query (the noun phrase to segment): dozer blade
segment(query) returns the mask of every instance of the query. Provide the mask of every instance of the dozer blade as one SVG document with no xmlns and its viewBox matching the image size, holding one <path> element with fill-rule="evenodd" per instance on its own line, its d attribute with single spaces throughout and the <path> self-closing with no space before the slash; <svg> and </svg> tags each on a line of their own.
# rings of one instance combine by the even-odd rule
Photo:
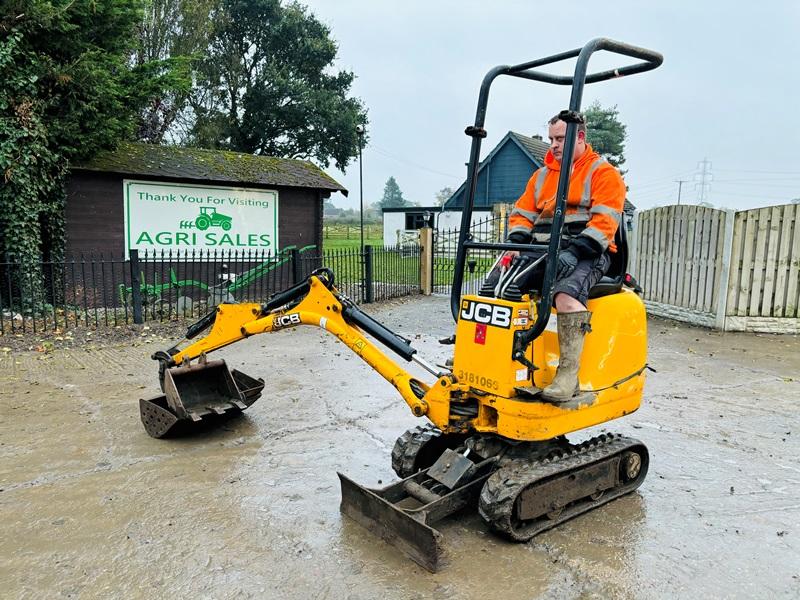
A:
<svg viewBox="0 0 800 600">
<path fill-rule="evenodd" d="M 416 518 L 394 504 L 386 496 L 392 496 L 394 491 L 401 489 L 402 482 L 380 490 L 370 490 L 359 485 L 341 473 L 337 473 L 341 482 L 341 512 L 401 551 L 421 566 L 432 572 L 437 572 L 442 565 L 444 556 L 443 536 L 424 522 L 425 514 L 419 514 Z"/>
<path fill-rule="evenodd" d="M 342 499 L 340 511 L 397 548 L 420 565 L 432 572 L 438 571 L 443 565 L 446 557 L 444 537 L 430 525 L 471 504 L 475 503 L 482 487 L 495 468 L 496 458 L 490 458 L 474 463 L 463 455 L 447 448 L 431 467 L 381 489 L 364 488 L 340 473 Z"/>
<path fill-rule="evenodd" d="M 230 371 L 222 359 L 193 365 L 182 366 L 166 370 L 164 378 L 164 394 L 148 399 L 140 399 L 140 414 L 142 422 L 148 434 L 157 438 L 180 435 L 195 430 L 204 429 L 238 414 L 251 405 L 259 398 L 264 387 L 264 381 L 249 376 L 237 370 Z"/>
</svg>

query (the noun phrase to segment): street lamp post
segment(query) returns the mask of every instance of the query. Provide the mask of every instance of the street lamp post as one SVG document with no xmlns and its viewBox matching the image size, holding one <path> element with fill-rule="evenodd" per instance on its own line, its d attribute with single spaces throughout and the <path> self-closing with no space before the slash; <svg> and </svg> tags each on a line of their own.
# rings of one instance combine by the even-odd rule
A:
<svg viewBox="0 0 800 600">
<path fill-rule="evenodd" d="M 365 286 L 366 282 L 365 279 L 364 230 L 363 194 L 363 176 L 362 155 L 363 139 L 365 132 L 365 126 L 361 124 L 356 126 L 356 131 L 358 139 L 359 159 L 359 182 L 360 204 L 360 246 L 362 291 L 362 295 L 366 294 Z"/>
<path fill-rule="evenodd" d="M 360 246 L 362 257 L 364 253 L 364 232 L 363 209 L 363 179 L 362 156 L 363 137 L 365 133 L 365 127 L 360 124 L 356 126 L 356 131 L 358 138 L 359 160 L 359 169 L 360 215 Z"/>
</svg>

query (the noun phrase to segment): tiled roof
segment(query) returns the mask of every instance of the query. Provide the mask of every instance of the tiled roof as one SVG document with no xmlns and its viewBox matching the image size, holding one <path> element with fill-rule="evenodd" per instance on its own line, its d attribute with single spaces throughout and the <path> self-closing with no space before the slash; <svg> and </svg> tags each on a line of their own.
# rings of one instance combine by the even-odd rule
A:
<svg viewBox="0 0 800 600">
<path fill-rule="evenodd" d="M 544 157 L 550 146 L 541 139 L 528 136 L 515 132 L 511 131 L 510 135 L 514 137 L 529 153 L 541 163 L 544 163 Z"/>
<path fill-rule="evenodd" d="M 121 143 L 114 151 L 101 153 L 90 161 L 71 167 L 78 170 L 110 172 L 129 175 L 226 182 L 238 184 L 257 184 L 278 186 L 311 188 L 342 192 L 347 196 L 347 190 L 310 161 L 269 157 L 226 151 L 154 145 L 139 143 Z"/>
</svg>

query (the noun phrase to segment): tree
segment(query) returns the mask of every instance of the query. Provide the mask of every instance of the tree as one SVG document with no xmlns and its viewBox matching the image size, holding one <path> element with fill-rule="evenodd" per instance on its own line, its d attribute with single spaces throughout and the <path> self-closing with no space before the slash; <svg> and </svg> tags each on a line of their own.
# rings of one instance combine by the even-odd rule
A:
<svg viewBox="0 0 800 600">
<path fill-rule="evenodd" d="M 359 99 L 348 96 L 355 75 L 348 71 L 332 72 L 337 49 L 328 28 L 298 3 L 281 4 L 280 0 L 220 0 L 210 13 L 213 29 L 206 56 L 199 65 L 196 91 L 190 98 L 193 122 L 187 141 L 200 147 L 229 149 L 243 152 L 292 158 L 315 159 L 325 167 L 333 160 L 342 171 L 358 153 L 357 124 L 367 124 L 366 112 Z"/>
<path fill-rule="evenodd" d="M 625 162 L 624 154 L 626 135 L 626 126 L 620 122 L 617 107 L 604 108 L 596 101 L 583 111 L 587 122 L 587 140 L 596 152 L 608 160 L 613 166 L 620 168 Z"/>
<path fill-rule="evenodd" d="M 135 65 L 160 64 L 165 69 L 180 75 L 186 84 L 164 90 L 150 99 L 140 112 L 135 135 L 137 140 L 159 145 L 185 110 L 189 97 L 190 85 L 196 66 L 208 46 L 213 22 L 208 18 L 212 8 L 219 0 L 144 0 L 144 17 L 137 29 L 138 43 L 131 59 Z"/>
<path fill-rule="evenodd" d="M 328 198 L 323 201 L 323 213 L 324 217 L 334 217 L 341 214 L 342 210 L 334 205 Z"/>
<path fill-rule="evenodd" d="M 390 176 L 385 185 L 382 199 L 378 202 L 378 206 L 382 209 L 389 208 L 395 208 L 409 206 L 410 204 L 403 196 L 398 184 L 393 176 Z"/>
<path fill-rule="evenodd" d="M 11 253 L 23 262 L 32 286 L 41 290 L 41 274 L 36 269 L 40 258 L 58 260 L 63 251 L 64 206 L 65 202 L 64 179 L 70 162 L 83 160 L 131 135 L 138 112 L 148 99 L 167 87 L 178 85 L 179 79 L 163 64 L 152 61 L 133 66 L 129 60 L 135 43 L 135 29 L 141 18 L 141 0 L 96 0 L 92 2 L 60 0 L 6 0 L 0 8 L 0 150 L 0 256 Z"/>
<path fill-rule="evenodd" d="M 439 190 L 435 195 L 435 201 L 437 206 L 443 206 L 447 200 L 453 196 L 454 191 L 451 187 L 447 186 Z"/>
</svg>

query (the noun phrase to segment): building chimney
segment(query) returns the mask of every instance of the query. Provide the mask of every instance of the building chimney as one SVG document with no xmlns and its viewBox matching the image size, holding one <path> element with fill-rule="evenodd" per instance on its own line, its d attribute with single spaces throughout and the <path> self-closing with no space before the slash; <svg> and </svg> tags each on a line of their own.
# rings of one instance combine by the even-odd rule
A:
<svg viewBox="0 0 800 600">
<path fill-rule="evenodd" d="M 534 139 L 541 140 L 539 141 L 543 140 L 543 138 L 541 134 L 533 134 L 531 137 Z"/>
</svg>

